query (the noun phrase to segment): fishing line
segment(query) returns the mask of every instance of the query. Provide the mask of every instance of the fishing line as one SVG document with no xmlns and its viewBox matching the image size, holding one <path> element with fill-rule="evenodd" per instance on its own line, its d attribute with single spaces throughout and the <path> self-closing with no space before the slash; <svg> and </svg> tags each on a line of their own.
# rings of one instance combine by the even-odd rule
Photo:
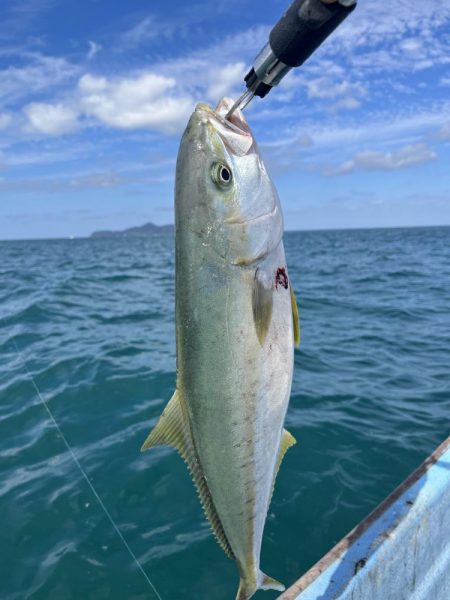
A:
<svg viewBox="0 0 450 600">
<path fill-rule="evenodd" d="M 106 506 L 94 487 L 83 467 L 79 461 L 63 432 L 56 420 L 47 402 L 41 393 L 23 355 L 18 346 L 13 335 L 11 339 L 16 351 L 23 364 L 25 371 L 32 383 L 38 397 L 45 409 L 49 418 L 60 436 L 66 448 L 89 487 L 92 493 L 98 502 L 107 518 L 131 557 L 134 561 L 153 592 L 159 600 L 163 600 L 160 595 L 120 530 Z"/>
</svg>

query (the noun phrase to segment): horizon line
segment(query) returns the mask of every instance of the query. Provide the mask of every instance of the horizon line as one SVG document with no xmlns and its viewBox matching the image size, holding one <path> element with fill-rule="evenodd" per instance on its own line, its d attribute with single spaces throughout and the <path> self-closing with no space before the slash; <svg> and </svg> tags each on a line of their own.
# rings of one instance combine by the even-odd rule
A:
<svg viewBox="0 0 450 600">
<path fill-rule="evenodd" d="M 286 229 L 283 233 L 297 233 L 302 232 L 307 233 L 337 231 L 354 231 L 404 229 L 446 228 L 450 227 L 450 224 L 411 225 L 394 225 L 370 227 L 371 226 L 353 227 L 310 228 L 308 229 Z M 91 234 L 87 236 L 64 236 L 29 238 L 1 238 L 0 242 L 42 241 L 81 240 L 87 240 L 91 239 L 95 240 L 104 239 L 108 239 L 120 237 L 121 230 L 115 231 L 111 230 L 112 236 L 94 237 Z M 133 235 L 125 235 L 121 237 L 135 238 L 136 237 L 148 238 L 159 234 L 157 233 L 139 236 Z M 167 223 L 169 224 L 157 225 L 155 227 L 161 227 L 174 226 L 174 223 Z M 127 229 L 140 227 L 142 226 L 133 226 Z M 165 235 L 172 235 L 172 233 L 162 233 Z"/>
</svg>

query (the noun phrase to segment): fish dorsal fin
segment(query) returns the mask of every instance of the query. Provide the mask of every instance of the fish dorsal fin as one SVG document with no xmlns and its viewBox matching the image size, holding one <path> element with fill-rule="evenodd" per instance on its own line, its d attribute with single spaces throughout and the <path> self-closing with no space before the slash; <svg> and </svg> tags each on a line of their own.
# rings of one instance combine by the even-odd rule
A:
<svg viewBox="0 0 450 600">
<path fill-rule="evenodd" d="M 273 479 L 271 496 L 272 498 L 275 485 L 276 478 L 278 474 L 280 466 L 285 455 L 288 449 L 292 446 L 296 444 L 296 439 L 285 429 L 283 429 L 282 434 L 280 446 L 278 453 L 277 460 L 275 467 L 274 477 Z"/>
<path fill-rule="evenodd" d="M 263 346 L 271 322 L 273 306 L 273 291 L 271 286 L 264 285 L 264 280 L 259 274 L 257 269 L 254 276 L 252 292 L 252 309 L 255 328 L 259 342 Z"/>
<path fill-rule="evenodd" d="M 158 422 L 145 441 L 141 449 L 141 452 L 160 445 L 168 445 L 174 447 L 186 463 L 198 493 L 203 509 L 218 542 L 228 556 L 234 559 L 234 555 L 224 531 L 220 519 L 217 514 L 198 456 L 193 439 L 186 404 L 180 392 L 176 390 L 163 412 Z"/>
<path fill-rule="evenodd" d="M 290 286 L 290 291 L 291 305 L 293 321 L 294 338 L 294 342 L 297 347 L 300 342 L 300 329 L 299 312 L 297 303 L 294 291 L 291 284 Z"/>
</svg>

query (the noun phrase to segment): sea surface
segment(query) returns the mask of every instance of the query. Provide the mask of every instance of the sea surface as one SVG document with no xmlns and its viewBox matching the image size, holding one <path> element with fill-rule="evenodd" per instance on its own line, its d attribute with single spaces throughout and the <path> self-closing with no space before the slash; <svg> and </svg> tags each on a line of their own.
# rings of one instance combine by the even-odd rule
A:
<svg viewBox="0 0 450 600">
<path fill-rule="evenodd" d="M 43 405 L 45 400 L 79 462 L 117 526 L 163 600 L 234 600 L 237 587 L 237 569 L 214 541 L 183 462 L 173 450 L 163 448 L 140 454 L 141 444 L 172 393 L 175 385 L 174 240 L 169 234 L 141 239 L 107 239 L 1 242 L 0 249 L 0 599 L 4 600 L 154 600 L 158 598 L 136 565 L 71 456 Z M 287 426 L 299 443 L 288 452 L 281 469 L 266 524 L 261 565 L 266 572 L 287 584 L 292 583 L 395 488 L 450 432 L 450 228 L 420 228 L 286 233 L 285 242 L 288 265 L 300 308 L 302 335 L 301 348 L 295 351 L 295 370 Z M 255 598 L 274 599 L 278 593 L 260 592 Z"/>
</svg>

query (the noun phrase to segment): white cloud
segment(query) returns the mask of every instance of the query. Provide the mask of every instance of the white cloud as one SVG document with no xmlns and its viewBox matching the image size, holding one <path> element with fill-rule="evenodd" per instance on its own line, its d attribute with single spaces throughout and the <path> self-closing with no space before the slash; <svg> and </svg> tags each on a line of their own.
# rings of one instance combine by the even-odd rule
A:
<svg viewBox="0 0 450 600">
<path fill-rule="evenodd" d="M 122 129 L 149 128 L 168 134 L 177 132 L 184 126 L 194 103 L 192 97 L 186 94 L 174 93 L 176 86 L 176 79 L 152 73 L 144 73 L 133 77 L 113 79 L 86 74 L 80 80 L 78 86 L 80 97 L 80 107 L 85 114 L 96 118 L 106 125 Z"/>
<path fill-rule="evenodd" d="M 173 59 L 169 59 L 155 65 L 155 72 L 173 77 L 188 87 L 197 89 L 207 87 L 213 83 L 212 77 L 221 78 L 221 70 L 230 65 L 235 65 L 243 62 L 249 70 L 251 62 L 256 54 L 266 42 L 269 31 L 269 27 L 261 26 L 256 26 L 232 35 L 227 35 L 219 42 Z"/>
<path fill-rule="evenodd" d="M 10 66 L 0 71 L 0 105 L 4 105 L 28 97 L 32 94 L 43 91 L 48 92 L 72 79 L 79 71 L 79 67 L 75 66 L 63 58 L 48 56 L 43 55 L 39 53 L 25 53 L 23 58 L 29 60 L 25 66 Z"/>
<path fill-rule="evenodd" d="M 294 76 L 288 84 L 288 88 L 298 87 L 299 86 L 305 88 L 307 97 L 310 101 L 323 100 L 328 111 L 335 112 L 341 109 L 348 110 L 353 110 L 357 108 L 361 105 L 361 98 L 367 95 L 367 89 L 360 83 L 352 82 L 342 78 L 342 73 L 337 69 L 330 69 L 330 72 L 323 70 L 328 74 L 317 77 L 301 75 L 299 76 Z M 334 79 L 338 72 L 338 79 Z"/>
<path fill-rule="evenodd" d="M 420 39 L 416 38 L 405 38 L 399 43 L 399 48 L 405 52 L 415 56 L 419 55 L 423 55 L 424 50 Z"/>
<path fill-rule="evenodd" d="M 142 18 L 142 12 L 138 12 L 140 19 L 136 21 L 136 14 L 131 13 L 128 19 L 129 23 L 133 21 L 133 25 L 120 34 L 115 48 L 118 50 L 134 48 L 150 43 L 156 39 L 171 39 L 175 37 L 187 41 L 192 44 L 194 27 L 207 29 L 211 20 L 216 23 L 218 18 L 224 18 L 224 13 L 232 14 L 240 4 L 240 0 L 217 0 L 213 3 L 203 0 L 196 0 L 190 3 L 181 3 L 176 10 L 168 10 L 166 16 L 152 14 L 148 14 Z"/>
<path fill-rule="evenodd" d="M 357 118 L 352 121 L 316 120 L 312 123 L 285 127 L 276 129 L 274 137 L 267 136 L 260 144 L 281 148 L 286 145 L 286 152 L 291 152 L 293 146 L 307 134 L 312 140 L 316 149 L 329 153 L 330 149 L 345 149 L 351 152 L 356 150 L 363 144 L 372 146 L 389 143 L 392 145 L 409 144 L 422 141 L 425 136 L 435 132 L 450 120 L 450 103 L 444 102 L 429 106 L 424 110 L 418 109 L 387 116 L 385 110 L 367 115 L 366 119 Z"/>
<path fill-rule="evenodd" d="M 6 113 L 0 113 L 0 130 L 6 129 L 11 123 L 12 121 L 12 117 L 10 114 Z"/>
<path fill-rule="evenodd" d="M 436 0 L 431 10 L 429 3 L 418 0 L 398 0 L 394 3 L 360 3 L 355 11 L 345 23 L 334 34 L 329 47 L 331 51 L 331 46 L 338 43 L 351 52 L 354 47 L 382 45 L 388 43 L 394 43 L 398 45 L 400 41 L 406 40 L 406 47 L 399 46 L 402 51 L 415 50 L 420 43 L 417 38 L 432 40 L 434 32 L 438 29 L 447 27 L 450 16 L 450 0 Z M 425 48 L 426 52 L 432 48 Z"/>
<path fill-rule="evenodd" d="M 336 111 L 341 109 L 348 110 L 355 110 L 361 106 L 361 101 L 356 98 L 352 97 L 348 97 L 339 100 L 332 104 L 330 108 L 331 110 Z"/>
<path fill-rule="evenodd" d="M 201 99 L 207 97 L 215 104 L 222 96 L 231 94 L 242 80 L 245 72 L 244 62 L 227 63 L 219 69 L 212 68 L 210 64 L 200 71 L 202 78 L 198 79 L 199 70 L 195 69 L 197 76 L 196 86 L 186 83 L 181 69 L 172 68 L 173 75 L 169 76 L 153 71 L 144 71 L 124 77 L 106 77 L 87 73 L 80 78 L 76 89 L 65 94 L 60 101 L 30 103 L 23 109 L 27 119 L 28 129 L 42 134 L 55 135 L 68 133 L 77 127 L 79 116 L 89 117 L 87 122 L 94 119 L 100 121 L 103 125 L 120 129 L 150 129 L 166 134 L 178 133 L 183 129 L 194 106 L 196 98 Z M 91 49 L 97 52 L 97 46 L 92 45 Z"/>
<path fill-rule="evenodd" d="M 440 141 L 445 141 L 450 140 L 450 121 L 445 123 L 438 130 L 435 135 L 435 138 Z"/>
<path fill-rule="evenodd" d="M 309 79 L 315 75 L 331 78 L 329 62 L 343 69 L 345 73 L 351 73 L 352 79 L 359 81 L 367 88 L 369 101 L 377 94 L 384 97 L 389 90 L 400 83 L 409 83 L 412 74 L 425 72 L 432 69 L 447 68 L 450 63 L 450 39 L 447 34 L 450 23 L 450 0 L 437 0 L 430 9 L 430 3 L 419 0 L 396 0 L 396 2 L 361 2 L 349 18 L 330 37 L 318 51 L 314 58 L 302 67 L 302 72 Z"/>
<path fill-rule="evenodd" d="M 102 48 L 102 46 L 93 41 L 89 41 L 88 43 L 89 47 L 87 58 L 89 60 L 93 59 L 96 55 Z"/>
<path fill-rule="evenodd" d="M 67 182 L 67 188 L 73 190 L 96 189 L 100 188 L 104 189 L 116 187 L 125 183 L 126 181 L 123 176 L 113 173 L 108 172 L 104 173 L 96 173 L 88 175 L 81 175 L 70 178 Z M 61 187 L 64 187 L 64 181 L 61 182 Z"/>
<path fill-rule="evenodd" d="M 384 152 L 367 150 L 356 154 L 352 159 L 344 162 L 339 165 L 328 167 L 324 170 L 324 174 L 330 176 L 346 174 L 350 173 L 356 170 L 397 170 L 406 168 L 431 161 L 437 159 L 437 153 L 424 143 L 416 143 L 404 147 L 394 152 Z"/>
<path fill-rule="evenodd" d="M 77 113 L 73 110 L 61 104 L 32 103 L 23 108 L 28 120 L 28 125 L 31 130 L 39 133 L 51 135 L 59 135 L 71 132 L 77 127 Z"/>
<path fill-rule="evenodd" d="M 6 2 L 2 3 L 2 28 L 0 32 L 0 39 L 12 40 L 16 41 L 23 38 L 23 34 L 31 29 L 35 22 L 58 3 L 58 0 L 16 0 L 13 2 Z"/>
<path fill-rule="evenodd" d="M 71 192 L 76 192 L 95 189 L 109 189 L 118 187 L 124 185 L 128 182 L 127 178 L 120 174 L 112 172 L 93 172 L 91 173 L 82 173 L 76 174 L 70 177 L 60 177 L 50 176 L 35 178 L 23 178 L 0 181 L 0 191 L 15 192 L 29 192 L 33 193 L 40 192 L 52 193 Z"/>
<path fill-rule="evenodd" d="M 399 0 L 393 5 L 383 4 L 375 8 L 369 3 L 360 3 L 356 11 L 330 38 L 313 59 L 286 79 L 264 104 L 270 109 L 273 100 L 291 111 L 288 137 L 292 138 L 297 128 L 300 136 L 311 135 L 317 147 L 321 145 L 321 135 L 328 140 L 324 145 L 341 142 L 334 137 L 359 145 L 366 133 L 379 140 L 383 134 L 393 137 L 388 131 L 393 120 L 388 101 L 380 122 L 374 122 L 383 110 L 366 114 L 366 120 L 356 127 L 329 114 L 328 125 L 320 131 L 324 107 L 328 113 L 356 110 L 364 103 L 387 99 L 386 88 L 405 88 L 406 78 L 391 77 L 392 71 L 427 68 L 428 63 L 441 64 L 450 57 L 449 44 L 445 37 L 435 33 L 450 21 L 450 0 L 439 0 L 439 10 L 432 11 L 422 2 L 414 0 L 414 19 L 411 18 L 411 0 Z M 218 42 L 175 58 L 155 62 L 150 70 L 114 77 L 88 74 L 81 78 L 77 89 L 68 90 L 67 79 L 79 77 L 81 69 L 64 60 L 34 54 L 28 66 L 0 71 L 0 78 L 4 73 L 0 95 L 32 93 L 50 89 L 49 104 L 68 106 L 91 118 L 85 124 L 97 119 L 106 126 L 123 129 L 146 128 L 169 134 L 180 132 L 196 100 L 208 98 L 214 105 L 223 95 L 235 96 L 243 90 L 243 77 L 256 53 L 266 41 L 269 28 L 263 24 L 226 36 Z M 154 37 L 175 35 L 172 21 L 164 22 L 149 14 L 123 33 L 120 41 L 129 47 L 141 45 Z M 89 40 L 89 50 L 83 60 L 94 58 L 102 46 Z M 307 113 L 298 109 L 306 98 L 310 100 Z M 317 125 L 306 125 L 309 114 Z M 404 144 L 416 141 L 412 138 L 397 141 Z M 297 98 L 299 88 L 304 91 L 303 98 Z M 411 89 L 418 95 L 417 83 Z M 60 90 L 51 89 L 60 83 Z M 201 12 L 193 20 L 201 19 Z M 378 71 L 377 79 L 372 75 Z"/>
<path fill-rule="evenodd" d="M 144 41 L 157 37 L 159 34 L 159 26 L 158 28 L 154 16 L 147 16 L 121 35 L 121 45 L 128 46 L 137 46 Z"/>
<path fill-rule="evenodd" d="M 388 43 L 391 60 L 391 65 L 394 70 L 402 70 L 406 72 L 424 70 L 436 66 L 449 64 L 449 52 L 450 48 L 447 35 L 443 35 L 450 23 L 450 2 L 446 0 L 440 0 L 432 11 L 426 2 L 417 1 L 413 5 L 407 0 L 401 0 L 393 5 L 385 5 L 386 14 L 383 19 L 386 29 L 386 34 L 380 28 L 378 40 L 373 41 L 379 45 Z M 376 36 L 378 18 L 373 20 L 371 27 Z M 391 11 L 391 22 L 389 25 L 389 15 Z"/>
<path fill-rule="evenodd" d="M 314 143 L 312 137 L 306 133 L 302 134 L 291 137 L 285 137 L 271 141 L 263 142 L 258 145 L 262 148 L 272 149 L 274 150 L 281 149 L 285 149 L 294 145 L 297 147 L 306 148 L 312 147 Z"/>
<path fill-rule="evenodd" d="M 308 98 L 313 99 L 315 98 L 331 100 L 348 96 L 362 96 L 366 94 L 365 88 L 360 84 L 354 83 L 344 80 L 337 82 L 331 81 L 329 74 L 327 77 L 323 77 L 312 79 L 304 79 L 304 84 L 307 90 Z"/>
<path fill-rule="evenodd" d="M 248 69 L 248 67 L 242 62 L 238 62 L 225 65 L 219 69 L 212 70 L 211 75 L 212 82 L 207 89 L 207 96 L 215 102 L 216 102 L 223 97 L 230 95 L 238 85 L 243 89 L 243 78 Z"/>
</svg>

